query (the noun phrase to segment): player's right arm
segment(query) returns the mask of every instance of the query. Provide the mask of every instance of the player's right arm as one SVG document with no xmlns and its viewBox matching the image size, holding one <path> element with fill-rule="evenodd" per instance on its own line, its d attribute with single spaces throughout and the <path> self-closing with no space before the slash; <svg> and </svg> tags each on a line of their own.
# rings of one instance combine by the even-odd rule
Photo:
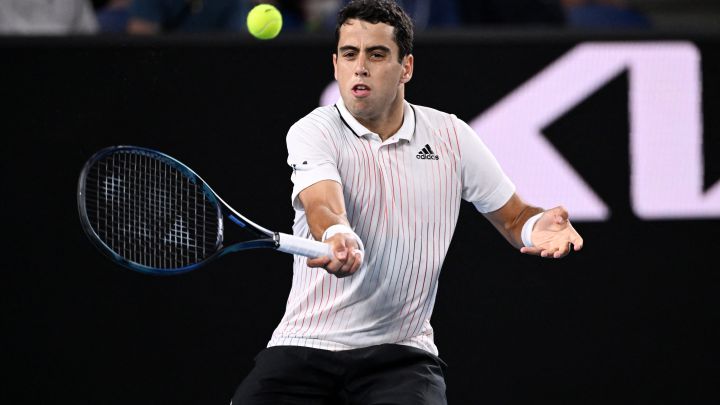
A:
<svg viewBox="0 0 720 405">
<path fill-rule="evenodd" d="M 309 267 L 323 267 L 330 273 L 340 277 L 351 275 L 359 269 L 362 263 L 363 252 L 362 242 L 351 229 L 348 222 L 340 174 L 338 170 L 337 149 L 330 133 L 316 124 L 323 119 L 311 114 L 299 121 L 290 128 L 286 139 L 288 151 L 288 163 L 293 170 L 291 178 L 293 185 L 292 202 L 295 210 L 304 211 L 310 232 L 315 239 L 330 244 L 334 254 L 334 258 L 316 258 L 307 261 Z"/>
<path fill-rule="evenodd" d="M 334 180 L 323 180 L 309 186 L 299 193 L 298 197 L 305 211 L 308 225 L 311 233 L 316 240 L 322 240 L 325 231 L 333 225 L 343 225 L 349 227 L 349 223 L 346 216 L 344 200 L 341 185 Z M 307 259 L 308 267 L 324 267 L 329 273 L 339 277 L 345 277 L 353 274 L 359 269 L 363 259 L 362 251 L 355 234 L 339 232 L 327 238 L 324 242 L 330 244 L 334 255 L 333 259 L 326 257 Z"/>
</svg>

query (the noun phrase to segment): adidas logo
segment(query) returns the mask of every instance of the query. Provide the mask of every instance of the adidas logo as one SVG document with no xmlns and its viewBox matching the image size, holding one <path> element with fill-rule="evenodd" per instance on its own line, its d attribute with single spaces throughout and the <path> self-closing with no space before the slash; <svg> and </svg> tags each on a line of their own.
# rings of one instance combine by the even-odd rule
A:
<svg viewBox="0 0 720 405">
<path fill-rule="evenodd" d="M 439 160 L 439 156 L 431 149 L 430 145 L 426 144 L 424 148 L 417 153 L 416 157 L 417 159 L 430 160 Z"/>
</svg>

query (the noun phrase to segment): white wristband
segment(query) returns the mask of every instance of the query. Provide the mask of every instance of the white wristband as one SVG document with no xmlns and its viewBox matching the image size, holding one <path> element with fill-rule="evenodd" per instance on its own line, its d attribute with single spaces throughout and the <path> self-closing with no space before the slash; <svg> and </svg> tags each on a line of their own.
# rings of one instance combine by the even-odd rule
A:
<svg viewBox="0 0 720 405">
<path fill-rule="evenodd" d="M 523 226 L 521 233 L 521 238 L 523 243 L 525 247 L 534 247 L 531 237 L 532 231 L 535 224 L 545 212 L 541 212 L 531 217 L 527 220 Z"/>
<path fill-rule="evenodd" d="M 341 224 L 336 224 L 331 226 L 326 229 L 322 236 L 321 241 L 324 242 L 329 238 L 338 233 L 351 234 L 358 244 L 361 251 L 364 251 L 364 246 L 362 241 L 358 235 L 348 226 Z"/>
</svg>

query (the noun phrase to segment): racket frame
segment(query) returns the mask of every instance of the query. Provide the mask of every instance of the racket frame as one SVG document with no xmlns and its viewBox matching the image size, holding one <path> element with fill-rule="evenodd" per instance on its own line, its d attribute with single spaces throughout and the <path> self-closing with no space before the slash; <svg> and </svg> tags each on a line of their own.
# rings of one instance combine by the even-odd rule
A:
<svg viewBox="0 0 720 405">
<path fill-rule="evenodd" d="M 226 254 L 244 250 L 262 248 L 276 249 L 287 253 L 298 254 L 314 257 L 331 254 L 329 246 L 323 243 L 269 230 L 253 222 L 235 210 L 219 197 L 201 177 L 186 165 L 174 158 L 164 153 L 151 149 L 137 146 L 119 145 L 104 148 L 96 152 L 84 165 L 79 177 L 77 196 L 79 217 L 83 229 L 92 241 L 93 245 L 115 262 L 129 269 L 143 273 L 157 275 L 174 275 L 194 270 Z M 102 240 L 93 227 L 87 212 L 85 187 L 89 171 L 94 163 L 111 154 L 122 151 L 133 152 L 140 152 L 149 156 L 159 158 L 178 170 L 192 182 L 201 185 L 202 191 L 215 207 L 218 221 L 218 236 L 215 246 L 215 252 L 202 260 L 183 267 L 167 269 L 152 267 L 132 261 L 116 252 Z M 223 246 L 224 236 L 224 216 L 242 228 L 258 237 L 258 239 L 235 243 L 228 246 Z"/>
</svg>

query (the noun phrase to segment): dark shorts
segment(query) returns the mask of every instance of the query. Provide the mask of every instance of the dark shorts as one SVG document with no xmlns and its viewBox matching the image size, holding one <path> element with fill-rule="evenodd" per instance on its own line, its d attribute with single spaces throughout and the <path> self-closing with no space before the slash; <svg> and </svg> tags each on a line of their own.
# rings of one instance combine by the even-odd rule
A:
<svg viewBox="0 0 720 405">
<path fill-rule="evenodd" d="M 331 351 L 295 346 L 278 346 L 265 349 L 256 356 L 254 368 L 237 389 L 232 401 L 232 405 L 277 405 L 292 404 L 313 405 L 318 404 L 370 405 L 375 404 L 442 405 L 447 403 L 445 393 L 445 376 L 446 364 L 438 357 L 421 349 L 400 345 L 387 344 L 365 348 L 343 351 Z"/>
</svg>

